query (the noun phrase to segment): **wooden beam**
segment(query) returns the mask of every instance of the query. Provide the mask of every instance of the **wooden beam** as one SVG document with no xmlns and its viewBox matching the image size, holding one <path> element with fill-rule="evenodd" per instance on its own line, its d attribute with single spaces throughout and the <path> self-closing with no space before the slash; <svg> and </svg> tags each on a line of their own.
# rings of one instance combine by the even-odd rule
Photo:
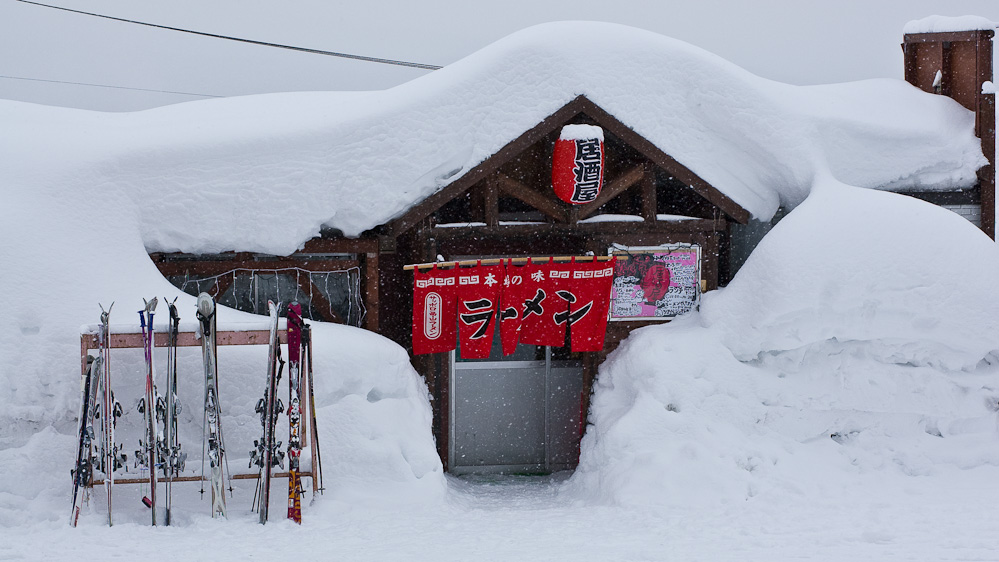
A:
<svg viewBox="0 0 999 562">
<path fill-rule="evenodd" d="M 216 336 L 216 344 L 220 346 L 231 345 L 269 345 L 269 330 L 249 330 L 247 331 L 217 331 Z M 143 348 L 143 335 L 139 333 L 117 333 L 113 332 L 107 336 L 111 349 L 138 348 Z M 195 337 L 195 332 L 189 331 L 180 331 L 177 337 L 177 347 L 201 347 L 201 339 Z M 97 349 L 98 345 L 95 334 L 81 334 L 81 341 L 82 355 L 85 361 L 86 349 Z M 157 331 L 154 335 L 154 347 L 166 347 L 169 333 Z M 286 330 L 279 330 L 279 343 L 287 343 L 287 335 Z"/>
<path fill-rule="evenodd" d="M 994 30 L 972 30 L 968 31 L 904 34 L 903 39 L 903 43 L 921 43 L 944 42 L 971 41 L 975 40 L 979 37 L 990 37 L 994 36 Z"/>
<path fill-rule="evenodd" d="M 497 173 L 497 183 L 500 191 L 517 199 L 533 207 L 560 222 L 567 222 L 568 219 L 566 210 L 562 204 L 558 203 L 555 199 L 547 197 L 514 179 L 502 174 Z"/>
<path fill-rule="evenodd" d="M 114 478 L 114 484 L 138 484 L 149 483 L 149 478 Z M 179 476 L 172 479 L 173 482 L 210 481 L 210 477 L 192 476 Z M 247 474 L 237 474 L 231 475 L 231 480 L 255 479 L 259 479 L 259 473 L 249 473 Z M 276 472 L 271 475 L 272 478 L 288 478 L 289 472 Z M 299 471 L 299 477 L 312 477 L 312 471 Z M 94 480 L 92 484 L 95 486 L 100 486 L 105 484 L 105 480 Z"/>
<path fill-rule="evenodd" d="M 160 261 L 155 262 L 156 266 L 164 276 L 177 276 L 186 275 L 209 276 L 221 275 L 237 269 L 264 271 L 268 272 L 292 269 L 299 269 L 317 272 L 329 272 L 346 271 L 360 266 L 359 260 L 329 260 L 321 259 L 305 261 L 285 258 L 262 260 L 251 259 L 243 260 L 187 259 L 168 260 L 164 255 Z"/>
<path fill-rule="evenodd" d="M 313 238 L 306 242 L 302 250 L 295 252 L 295 254 L 304 253 L 365 253 L 377 251 L 378 245 L 377 239 L 371 238 L 360 238 L 356 239 L 344 238 Z"/>
<path fill-rule="evenodd" d="M 574 260 L 580 263 L 590 262 L 611 261 L 612 256 L 545 256 L 529 257 L 495 258 L 465 260 L 441 262 L 432 262 L 416 264 L 405 264 L 402 270 L 427 269 L 435 267 L 446 268 L 476 265 L 493 265 L 502 263 L 517 264 L 525 264 L 532 260 L 536 263 L 546 263 L 549 259 L 556 263 L 566 263 Z M 618 256 L 617 259 L 627 260 L 627 256 Z"/>
<path fill-rule="evenodd" d="M 439 240 L 485 236 L 508 237 L 506 236 L 537 237 L 544 235 L 565 236 L 576 234 L 581 235 L 597 235 L 602 234 L 613 235 L 637 232 L 667 234 L 720 230 L 726 221 L 715 221 L 711 219 L 690 219 L 681 221 L 627 222 L 603 222 L 581 223 L 574 226 L 566 223 L 526 224 L 501 225 L 497 227 L 486 227 L 482 226 L 437 228 L 433 230 L 435 238 Z"/>
<path fill-rule="evenodd" d="M 584 219 L 596 212 L 599 208 L 631 187 L 641 179 L 645 173 L 644 164 L 639 164 L 630 169 L 619 176 L 605 186 L 595 200 L 585 205 L 577 206 L 579 219 Z"/>
</svg>

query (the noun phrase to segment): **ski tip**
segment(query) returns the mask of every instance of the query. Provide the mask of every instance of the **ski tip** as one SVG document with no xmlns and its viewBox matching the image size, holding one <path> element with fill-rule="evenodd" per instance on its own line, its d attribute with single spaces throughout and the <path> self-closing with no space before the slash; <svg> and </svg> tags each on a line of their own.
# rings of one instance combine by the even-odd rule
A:
<svg viewBox="0 0 999 562">
<path fill-rule="evenodd" d="M 207 293 L 202 292 L 198 295 L 197 302 L 197 310 L 203 317 L 207 318 L 214 314 L 215 304 L 211 296 Z"/>
<path fill-rule="evenodd" d="M 175 303 L 179 297 L 175 297 L 171 302 L 167 297 L 164 297 L 164 302 L 166 302 L 168 307 L 169 314 L 172 321 L 179 322 L 180 319 L 178 310 Z"/>
<path fill-rule="evenodd" d="M 146 301 L 148 300 L 143 299 L 145 304 L 145 312 L 150 313 L 155 311 L 158 301 L 158 297 L 154 297 L 150 300 Z"/>
</svg>

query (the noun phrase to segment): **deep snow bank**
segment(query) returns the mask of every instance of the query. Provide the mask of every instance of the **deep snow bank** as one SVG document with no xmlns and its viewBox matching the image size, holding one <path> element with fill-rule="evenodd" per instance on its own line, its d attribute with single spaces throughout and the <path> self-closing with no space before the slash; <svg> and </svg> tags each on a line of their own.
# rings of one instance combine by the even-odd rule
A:
<svg viewBox="0 0 999 562">
<path fill-rule="evenodd" d="M 957 214 L 911 198 L 823 182 L 803 205 L 783 219 L 755 250 L 729 288 L 706 297 L 702 312 L 706 324 L 724 333 L 724 342 L 740 360 L 752 360 L 763 354 L 796 349 L 831 340 L 873 342 L 886 362 L 937 365 L 951 369 L 972 368 L 999 346 L 999 294 L 994 285 L 999 276 L 999 246 Z"/>
<path fill-rule="evenodd" d="M 581 462 L 567 489 L 579 497 L 619 503 L 690 503 L 743 501 L 758 495 L 828 493 L 855 485 L 859 476 L 925 475 L 947 470 L 999 465 L 997 438 L 999 318 L 999 248 L 972 225 L 951 212 L 904 196 L 858 189 L 826 180 L 766 237 L 728 288 L 705 296 L 701 311 L 667 325 L 636 330 L 600 369 L 591 408 L 591 426 L 583 440 Z"/>
</svg>

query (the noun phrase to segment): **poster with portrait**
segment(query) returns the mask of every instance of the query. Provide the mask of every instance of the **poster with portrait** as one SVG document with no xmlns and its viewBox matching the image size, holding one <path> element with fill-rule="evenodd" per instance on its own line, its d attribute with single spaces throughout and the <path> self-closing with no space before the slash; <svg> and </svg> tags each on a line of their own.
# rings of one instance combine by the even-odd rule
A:
<svg viewBox="0 0 999 562">
<path fill-rule="evenodd" d="M 697 307 L 700 296 L 701 249 L 698 245 L 678 244 L 650 247 L 628 247 L 614 246 L 608 254 L 624 257 L 616 262 L 611 295 L 611 321 L 640 320 L 667 320 L 681 315 Z"/>
</svg>

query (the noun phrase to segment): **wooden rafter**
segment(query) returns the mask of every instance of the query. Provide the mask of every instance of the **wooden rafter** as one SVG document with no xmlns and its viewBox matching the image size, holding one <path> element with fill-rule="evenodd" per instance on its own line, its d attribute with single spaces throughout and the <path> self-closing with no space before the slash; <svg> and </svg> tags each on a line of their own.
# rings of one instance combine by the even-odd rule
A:
<svg viewBox="0 0 999 562">
<path fill-rule="evenodd" d="M 497 171 L 496 180 L 499 190 L 505 194 L 513 197 L 533 207 L 560 222 L 568 222 L 566 210 L 564 206 L 552 197 L 548 197 L 524 184 Z"/>
<path fill-rule="evenodd" d="M 640 181 L 645 174 L 644 164 L 639 164 L 619 176 L 605 186 L 595 200 L 585 205 L 578 206 L 578 219 L 584 219 L 596 212 L 599 208 L 625 191 Z"/>
</svg>

